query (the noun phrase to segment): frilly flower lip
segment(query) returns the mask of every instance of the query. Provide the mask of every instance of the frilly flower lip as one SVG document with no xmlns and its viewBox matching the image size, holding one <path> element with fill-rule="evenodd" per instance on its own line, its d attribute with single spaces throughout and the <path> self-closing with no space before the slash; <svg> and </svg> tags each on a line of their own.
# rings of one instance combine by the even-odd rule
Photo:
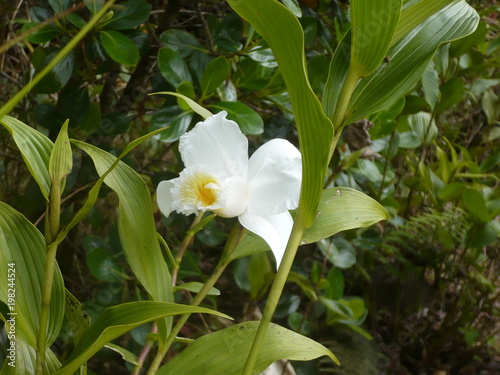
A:
<svg viewBox="0 0 500 375">
<path fill-rule="evenodd" d="M 160 182 L 157 189 L 157 202 L 162 213 L 167 216 L 173 211 L 187 215 L 204 211 L 211 211 L 222 217 L 237 217 L 243 226 L 263 238 L 269 245 L 275 256 L 278 266 L 281 261 L 292 229 L 293 221 L 289 210 L 297 208 L 300 191 L 302 172 L 300 151 L 285 139 L 274 139 L 264 144 L 248 159 L 248 141 L 235 122 L 226 119 L 227 113 L 223 111 L 197 124 L 192 131 L 185 134 L 180 138 L 179 149 L 185 168 L 176 179 Z"/>
</svg>

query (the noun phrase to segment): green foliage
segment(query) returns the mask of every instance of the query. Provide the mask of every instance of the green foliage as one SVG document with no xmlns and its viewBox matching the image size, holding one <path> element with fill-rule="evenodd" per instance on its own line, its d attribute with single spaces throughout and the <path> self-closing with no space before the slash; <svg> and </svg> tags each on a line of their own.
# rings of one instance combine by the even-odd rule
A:
<svg viewBox="0 0 500 375">
<path fill-rule="evenodd" d="M 159 370 L 158 374 L 168 374 L 172 373 L 183 374 L 203 373 L 208 375 L 223 372 L 234 374 L 242 372 L 245 359 L 252 343 L 252 339 L 260 322 L 245 322 L 200 338 L 193 343 L 173 360 Z M 295 360 L 310 360 L 325 355 L 330 357 L 334 362 L 338 363 L 337 359 L 328 349 L 312 340 L 277 325 L 272 324 L 269 329 L 256 365 L 254 371 L 255 375 L 259 373 L 276 360 L 284 358 Z M 193 358 L 198 358 L 194 362 Z"/>
<path fill-rule="evenodd" d="M 260 319 L 260 308 L 274 280 L 286 282 L 272 323 L 256 360 L 255 374 L 277 359 L 308 360 L 325 355 L 331 358 L 292 364 L 297 373 L 407 373 L 439 370 L 428 365 L 439 362 L 458 375 L 467 364 L 477 372 L 486 369 L 498 343 L 492 335 L 496 326 L 498 222 L 499 108 L 498 90 L 499 30 L 491 15 L 498 10 L 494 3 L 457 0 L 383 1 L 363 2 L 274 0 L 211 2 L 118 1 L 115 6 L 102 0 L 85 0 L 81 6 L 71 0 L 51 0 L 16 10 L 9 4 L 0 6 L 13 35 L 28 32 L 0 50 L 6 54 L 2 64 L 0 110 L 0 184 L 2 276 L 11 256 L 22 279 L 17 278 L 18 340 L 19 372 L 35 373 L 36 365 L 45 258 L 59 248 L 48 316 L 46 344 L 45 373 L 85 373 L 87 360 L 91 370 L 100 374 L 110 361 L 122 363 L 116 371 L 130 372 L 132 366 L 158 368 L 171 342 L 201 337 L 186 347 L 176 342 L 169 353 L 176 355 L 157 373 L 242 373 L 258 323 L 227 324 L 222 311 L 242 321 Z M 301 244 L 288 277 L 276 273 L 267 242 L 239 227 L 233 219 L 198 217 L 193 221 L 175 213 L 164 219 L 151 199 L 159 181 L 177 177 L 183 168 L 176 141 L 198 121 L 224 109 L 248 137 L 251 152 L 270 138 L 286 138 L 301 147 L 304 178 L 296 222 L 304 233 L 294 239 Z M 178 334 L 191 312 L 218 314 L 190 320 L 187 329 Z M 0 289 L 2 317 L 6 320 L 7 289 Z M 150 358 L 138 356 L 147 341 L 153 347 Z M 13 373 L 3 355 L 2 373 Z M 342 368 L 333 363 L 332 352 L 341 359 Z M 106 346 L 117 352 L 120 358 L 100 349 Z M 180 315 L 177 326 L 172 327 L 172 315 Z M 85 154 L 71 148 L 69 137 Z M 211 310 L 183 304 L 208 305 Z M 232 272 L 222 272 L 234 260 Z"/>
</svg>

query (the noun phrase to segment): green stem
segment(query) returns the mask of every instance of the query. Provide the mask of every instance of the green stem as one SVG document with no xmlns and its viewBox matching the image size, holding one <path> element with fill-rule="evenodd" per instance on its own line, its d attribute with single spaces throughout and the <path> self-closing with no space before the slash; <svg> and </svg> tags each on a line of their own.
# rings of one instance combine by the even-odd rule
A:
<svg viewBox="0 0 500 375">
<path fill-rule="evenodd" d="M 335 131 L 339 130 L 342 126 L 345 119 L 348 106 L 350 100 L 355 87 L 359 78 L 359 76 L 355 70 L 350 67 L 345 80 L 341 91 L 339 95 L 339 99 L 336 108 L 332 121 L 333 126 Z"/>
<path fill-rule="evenodd" d="M 104 4 L 100 11 L 95 14 L 89 21 L 60 51 L 42 70 L 2 107 L 0 109 L 0 118 L 1 118 L 11 112 L 12 110 L 34 86 L 54 68 L 57 63 L 70 53 L 71 50 L 75 48 L 78 43 L 82 40 L 99 20 L 107 11 L 116 0 L 110 0 L 105 4 Z"/>
<path fill-rule="evenodd" d="M 207 280 L 203 286 L 190 303 L 191 306 L 198 306 L 204 299 L 218 280 L 226 268 L 230 263 L 232 259 L 228 256 L 230 253 L 240 241 L 244 232 L 240 228 L 239 224 L 235 224 L 230 234 L 221 259 L 215 270 Z M 176 339 L 177 336 L 180 331 L 189 318 L 191 314 L 183 314 L 173 328 L 164 344 L 158 351 L 146 375 L 152 375 L 156 373 L 170 347 Z"/>
<path fill-rule="evenodd" d="M 263 314 L 262 319 L 260 323 L 244 368 L 242 375 L 251 375 L 257 359 L 262 343 L 264 340 L 268 326 L 275 311 L 294 259 L 304 231 L 305 227 L 299 215 L 297 215 L 290 238 L 287 245 L 284 256 L 281 263 L 270 290 Z"/>
<path fill-rule="evenodd" d="M 60 221 L 61 188 L 60 181 L 52 181 L 50 192 L 50 199 L 47 208 L 47 215 L 46 225 L 49 225 L 45 232 L 46 236 L 47 251 L 44 269 L 44 277 L 41 292 L 41 307 L 39 325 L 39 332 L 37 340 L 36 371 L 36 375 L 42 375 L 45 364 L 46 343 L 50 301 L 51 297 L 54 272 L 55 268 L 57 248 L 58 242 L 54 241 L 58 234 Z"/>
<path fill-rule="evenodd" d="M 45 355 L 47 347 L 46 345 L 49 311 L 50 301 L 52 289 L 55 266 L 56 262 L 57 244 L 55 243 L 49 245 L 46 257 L 44 275 L 42 287 L 42 295 L 39 330 L 37 346 L 36 367 L 36 375 L 42 375 L 45 364 Z"/>
</svg>

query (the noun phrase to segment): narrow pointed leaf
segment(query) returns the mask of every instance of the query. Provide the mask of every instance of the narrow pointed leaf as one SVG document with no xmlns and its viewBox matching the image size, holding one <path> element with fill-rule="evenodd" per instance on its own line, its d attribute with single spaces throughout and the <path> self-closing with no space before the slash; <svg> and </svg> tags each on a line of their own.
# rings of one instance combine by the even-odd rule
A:
<svg viewBox="0 0 500 375">
<path fill-rule="evenodd" d="M 151 95 L 158 94 L 162 94 L 174 96 L 181 99 L 185 101 L 188 106 L 195 112 L 205 119 L 213 115 L 212 113 L 191 99 L 181 94 L 174 92 L 170 92 L 166 91 L 164 92 L 160 92 L 154 93 Z"/>
<path fill-rule="evenodd" d="M 369 1 L 361 0 L 351 0 L 351 26 L 352 38 L 351 61 L 351 68 L 357 73 L 356 77 L 363 77 L 372 73 L 378 66 L 385 56 L 388 49 L 398 22 L 401 10 L 402 0 L 373 0 Z"/>
<path fill-rule="evenodd" d="M 220 86 L 224 83 L 228 76 L 230 72 L 230 65 L 228 60 L 224 56 L 220 56 L 209 62 L 202 74 L 201 79 L 202 97 L 205 97 L 213 92 Z"/>
<path fill-rule="evenodd" d="M 254 337 L 260 322 L 253 321 L 239 324 L 202 337 L 197 340 L 158 371 L 156 375 L 168 375 L 172 374 L 181 375 L 203 374 L 204 375 L 241 374 Z M 303 361 L 311 360 L 323 356 L 329 356 L 335 363 L 339 364 L 338 360 L 330 350 L 313 340 L 275 324 L 270 323 L 252 374 L 259 374 L 272 363 L 280 359 Z"/>
<path fill-rule="evenodd" d="M 437 48 L 443 43 L 463 37 L 473 32 L 477 26 L 479 19 L 477 12 L 464 1 L 454 1 L 453 3 L 443 8 L 427 19 L 392 47 L 388 52 L 389 62 L 381 65 L 375 72 L 360 81 L 354 91 L 349 104 L 349 109 L 346 123 L 350 123 L 358 120 L 389 106 L 407 92 L 420 79 Z"/>
<path fill-rule="evenodd" d="M 320 198 L 323 181 L 324 171 L 328 162 L 330 147 L 333 137 L 333 127 L 331 122 L 322 111 L 321 104 L 310 86 L 306 71 L 304 49 L 304 32 L 298 20 L 287 8 L 277 1 L 273 0 L 254 0 L 250 1 L 228 0 L 229 4 L 239 15 L 250 23 L 255 29 L 268 43 L 277 61 L 289 93 L 299 135 L 299 139 L 302 156 L 303 176 L 301 194 L 298 213 L 296 219 L 303 220 L 305 225 L 311 225 Z"/>
<path fill-rule="evenodd" d="M 176 315 L 199 313 L 205 313 L 212 314 L 231 319 L 226 315 L 210 309 L 185 305 L 171 303 L 148 301 L 138 301 L 115 306 L 105 309 L 92 325 L 87 329 L 64 365 L 55 375 L 71 375 L 85 362 L 94 354 L 111 341 L 134 328 L 145 323 L 155 320 Z"/>
<path fill-rule="evenodd" d="M 131 168 L 120 161 L 117 166 L 105 177 L 104 183 L 114 190 L 119 198 L 119 213 L 118 224 L 121 243 L 129 264 L 136 276 L 154 300 L 167 302 L 172 301 L 173 296 L 170 273 L 161 251 L 157 238 L 151 199 L 147 186 L 140 176 Z M 78 141 L 72 142 L 91 156 L 100 176 L 106 173 L 116 160 L 114 156 L 94 146 Z"/>
<path fill-rule="evenodd" d="M 90 191 L 87 199 L 82 207 L 73 218 L 70 223 L 61 230 L 56 240 L 59 244 L 65 238 L 69 231 L 83 219 L 89 212 L 97 199 L 101 187 L 105 177 L 115 168 L 119 161 L 125 157 L 130 151 L 151 137 L 168 128 L 161 128 L 147 134 L 130 142 L 119 156 L 106 172 L 102 174 L 98 181 L 95 184 Z"/>
<path fill-rule="evenodd" d="M 37 228 L 20 213 L 4 203 L 0 201 L 0 276 L 5 281 L 0 284 L 0 300 L 8 305 L 8 299 L 9 289 L 15 289 L 15 303 L 9 312 L 16 313 L 16 334 L 30 346 L 35 347 L 39 329 L 39 317 L 41 309 L 41 288 L 43 281 L 46 252 L 46 246 L 44 238 Z M 64 316 L 64 286 L 61 273 L 56 264 L 51 298 L 48 322 L 47 345 L 50 346 L 58 336 Z M 13 278 L 13 285 L 9 286 L 7 280 Z M 9 263 L 15 266 L 9 267 Z"/>
<path fill-rule="evenodd" d="M 341 231 L 351 229 L 369 226 L 375 223 L 389 218 L 387 211 L 376 201 L 372 198 L 361 192 L 351 188 L 338 187 L 324 190 L 320 202 L 317 215 L 312 226 L 305 230 L 302 239 L 303 243 L 312 243 L 331 236 Z"/>
<path fill-rule="evenodd" d="M 322 99 L 322 106 L 325 113 L 329 118 L 332 118 L 335 112 L 341 91 L 348 73 L 350 63 L 351 39 L 351 33 L 349 30 L 339 44 L 330 63 L 329 72 Z"/>
<path fill-rule="evenodd" d="M 49 173 L 51 180 L 55 182 L 59 182 L 71 172 L 72 166 L 72 153 L 68 135 L 68 127 L 69 119 L 63 125 L 57 138 L 52 152 L 49 161 Z"/>
<path fill-rule="evenodd" d="M 13 137 L 16 144 L 19 148 L 22 156 L 31 174 L 39 186 L 44 197 L 48 200 L 50 188 L 49 165 L 49 161 L 52 150 L 54 146 L 53 142 L 48 138 L 33 128 L 10 116 L 5 116 L 0 119 L 0 123 L 8 130 Z"/>
</svg>

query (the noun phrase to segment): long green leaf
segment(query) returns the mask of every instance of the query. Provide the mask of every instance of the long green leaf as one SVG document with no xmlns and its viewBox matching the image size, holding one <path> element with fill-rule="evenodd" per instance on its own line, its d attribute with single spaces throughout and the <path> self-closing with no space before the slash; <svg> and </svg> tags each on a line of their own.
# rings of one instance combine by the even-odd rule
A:
<svg viewBox="0 0 500 375">
<path fill-rule="evenodd" d="M 383 59 L 389 47 L 400 16 L 402 0 L 351 0 L 350 4 L 351 18 L 352 45 L 351 52 L 351 69 L 356 72 L 355 76 L 359 78 L 369 75 L 376 69 Z"/>
<path fill-rule="evenodd" d="M 391 41 L 391 46 L 397 42 L 426 19 L 447 5 L 453 2 L 455 0 L 422 0 L 403 10 Z"/>
<path fill-rule="evenodd" d="M 14 118 L 9 116 L 5 116 L 0 119 L 0 123 L 9 131 L 20 150 L 22 156 L 31 174 L 39 186 L 44 197 L 48 200 L 49 196 L 51 181 L 49 175 L 49 162 L 51 153 L 54 146 L 53 142 L 48 138 L 33 128 Z"/>
<path fill-rule="evenodd" d="M 299 135 L 299 139 L 302 156 L 303 176 L 301 194 L 297 218 L 304 221 L 304 225 L 311 225 L 321 193 L 325 169 L 328 162 L 330 147 L 333 137 L 333 127 L 330 120 L 324 114 L 319 101 L 310 86 L 306 71 L 304 49 L 304 35 L 302 27 L 297 19 L 289 10 L 276 0 L 254 0 L 250 1 L 228 0 L 229 4 L 239 15 L 250 23 L 261 36 L 266 40 L 274 54 L 289 93 Z"/>
<path fill-rule="evenodd" d="M 39 318 L 41 307 L 41 287 L 43 279 L 46 254 L 46 246 L 44 238 L 37 228 L 20 213 L 5 203 L 0 202 L 0 276 L 3 281 L 0 285 L 0 300 L 9 305 L 9 294 L 15 289 L 14 305 L 10 305 L 9 312 L 15 313 L 16 327 L 16 334 L 35 349 L 39 328 Z M 56 264 L 50 304 L 49 320 L 47 338 L 48 347 L 54 342 L 58 335 L 63 321 L 65 300 L 63 279 L 59 269 Z"/>
<path fill-rule="evenodd" d="M 232 374 L 241 374 L 256 331 L 260 322 L 246 322 L 219 331 L 209 335 L 202 336 L 158 371 L 156 375 L 189 375 L 198 374 L 209 375 Z M 275 324 L 270 323 L 254 369 L 252 374 L 259 374 L 272 363 L 280 359 L 287 359 L 301 361 L 311 360 L 323 356 L 329 356 L 335 363 L 339 364 L 338 360 L 330 350 L 313 340 Z"/>
<path fill-rule="evenodd" d="M 348 117 L 345 123 L 350 123 L 358 120 L 389 106 L 411 89 L 422 75 L 437 48 L 443 43 L 463 37 L 473 32 L 477 26 L 479 17 L 475 10 L 464 1 L 456 1 L 443 8 L 427 19 L 391 48 L 388 53 L 390 61 L 383 64 L 373 73 L 359 82 L 352 96 L 349 106 Z"/>
<path fill-rule="evenodd" d="M 117 166 L 105 177 L 104 183 L 114 190 L 119 198 L 119 213 L 118 224 L 121 243 L 129 264 L 138 279 L 155 301 L 171 302 L 173 298 L 170 273 L 161 251 L 157 238 L 151 199 L 147 186 L 140 176 L 131 168 L 120 161 Z M 116 160 L 114 156 L 94 146 L 78 141 L 72 142 L 87 153 L 93 160 L 99 175 L 106 173 Z"/>
<path fill-rule="evenodd" d="M 83 333 L 82 337 L 69 357 L 64 365 L 55 375 L 71 375 L 85 362 L 94 354 L 114 339 L 136 327 L 151 321 L 176 315 L 199 313 L 205 313 L 212 314 L 231 319 L 229 316 L 210 309 L 185 305 L 171 303 L 148 301 L 138 301 L 115 306 L 105 309 L 92 325 Z"/>
<path fill-rule="evenodd" d="M 302 242 L 309 243 L 318 241 L 324 238 L 329 237 L 341 231 L 351 229 L 369 226 L 379 221 L 388 219 L 389 216 L 386 210 L 375 200 L 363 193 L 354 189 L 341 187 L 324 190 L 320 202 L 317 215 L 312 226 L 306 229 L 302 238 Z"/>
</svg>

